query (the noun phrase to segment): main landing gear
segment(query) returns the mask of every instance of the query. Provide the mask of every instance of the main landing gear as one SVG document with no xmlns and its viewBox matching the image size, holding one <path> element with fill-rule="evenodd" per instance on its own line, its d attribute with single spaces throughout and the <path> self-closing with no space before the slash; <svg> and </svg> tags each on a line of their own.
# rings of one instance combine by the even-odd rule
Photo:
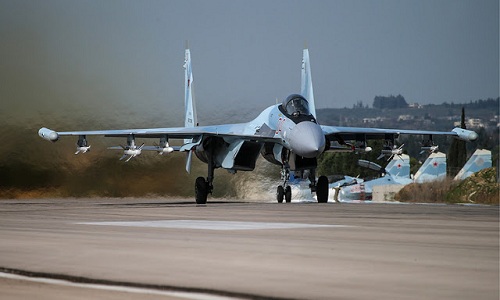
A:
<svg viewBox="0 0 500 300">
<path fill-rule="evenodd" d="M 212 191 L 213 187 L 212 184 L 203 177 L 198 177 L 195 182 L 195 195 L 196 203 L 199 204 L 206 204 L 207 200 L 208 194 L 213 192 Z"/>
<path fill-rule="evenodd" d="M 328 178 L 325 176 L 320 176 L 316 184 L 316 194 L 318 203 L 324 203 L 328 202 L 328 192 L 329 194 Z"/>
<path fill-rule="evenodd" d="M 195 182 L 195 199 L 197 204 L 206 204 L 208 195 L 212 193 L 213 189 L 214 169 L 215 169 L 212 154 L 211 156 L 211 152 L 208 156 L 207 166 L 208 164 L 208 175 L 206 181 L 204 177 L 198 177 Z"/>
</svg>

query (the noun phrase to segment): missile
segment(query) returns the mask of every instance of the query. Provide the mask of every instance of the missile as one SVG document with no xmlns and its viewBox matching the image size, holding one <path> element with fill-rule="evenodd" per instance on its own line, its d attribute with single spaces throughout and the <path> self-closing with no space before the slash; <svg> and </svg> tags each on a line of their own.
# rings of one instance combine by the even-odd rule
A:
<svg viewBox="0 0 500 300">
<path fill-rule="evenodd" d="M 124 151 L 124 155 L 118 160 L 122 160 L 128 156 L 128 159 L 124 161 L 127 162 L 131 160 L 131 159 L 140 155 L 141 155 L 142 151 L 143 146 L 144 148 L 144 143 L 139 147 L 137 148 L 134 143 L 130 143 L 133 145 L 127 147 L 121 146 Z"/>
<path fill-rule="evenodd" d="M 361 142 L 358 142 L 354 144 L 349 143 L 345 143 L 345 145 L 349 146 L 353 152 L 357 154 L 362 153 L 367 153 L 372 151 L 372 147 L 366 146 L 366 144 L 365 142 L 359 143 Z"/>
<path fill-rule="evenodd" d="M 349 147 L 339 146 L 330 146 L 328 149 L 328 151 L 339 153 L 349 152 L 348 153 L 354 152 L 355 154 L 366 153 L 370 152 L 373 150 L 372 147 L 366 146 L 368 147 L 357 147 L 350 144 L 345 144 Z"/>
<path fill-rule="evenodd" d="M 118 160 L 122 160 L 128 156 L 128 159 L 124 161 L 126 162 L 131 161 L 129 160 L 135 157 L 140 155 L 142 151 L 140 150 L 142 149 L 126 149 L 128 150 L 124 150 L 124 155 Z"/>
<path fill-rule="evenodd" d="M 372 147 L 366 146 L 368 147 L 360 147 L 352 146 L 351 148 L 353 153 L 354 152 L 356 154 L 364 153 L 368 153 L 372 151 Z"/>
<path fill-rule="evenodd" d="M 59 138 L 59 137 L 58 133 L 54 131 L 44 127 L 40 129 L 38 133 L 39 136 L 44 139 L 52 142 L 56 142 Z"/>
<path fill-rule="evenodd" d="M 477 140 L 478 136 L 478 135 L 476 132 L 460 128 L 457 127 L 452 130 L 453 133 L 454 131 L 457 135 L 456 138 L 457 138 L 464 141 L 473 141 Z"/>
<path fill-rule="evenodd" d="M 173 148 L 169 146 L 168 147 L 168 142 L 167 145 L 164 147 L 158 147 L 158 153 L 159 155 L 168 154 L 174 151 L 174 148 Z"/>
<path fill-rule="evenodd" d="M 174 151 L 174 148 L 170 146 L 166 139 L 161 139 L 160 144 L 157 148 L 156 150 L 157 150 L 159 155 L 168 154 Z"/>
<path fill-rule="evenodd" d="M 79 154 L 80 153 L 85 153 L 90 151 L 90 147 L 92 146 L 88 145 L 90 146 L 78 146 L 76 147 L 77 151 L 76 150 L 75 155 Z"/>
<path fill-rule="evenodd" d="M 431 146 L 422 146 L 421 148 L 421 152 L 418 154 L 422 154 L 427 151 L 430 153 L 434 153 L 438 152 L 439 147 L 438 145 L 435 145 Z"/>
<path fill-rule="evenodd" d="M 403 148 L 404 144 L 403 144 L 398 148 L 397 149 L 395 145 L 394 148 L 390 149 L 384 149 L 382 150 L 380 156 L 376 159 L 380 159 L 384 157 L 385 156 L 389 156 L 388 161 L 392 159 L 394 155 L 398 155 L 401 159 L 401 155 L 403 154 Z"/>
</svg>

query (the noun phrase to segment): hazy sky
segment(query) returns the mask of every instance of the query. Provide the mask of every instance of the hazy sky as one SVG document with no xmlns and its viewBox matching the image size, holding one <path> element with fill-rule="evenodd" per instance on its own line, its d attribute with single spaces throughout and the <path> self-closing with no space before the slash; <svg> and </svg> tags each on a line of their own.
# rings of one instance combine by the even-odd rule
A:
<svg viewBox="0 0 500 300">
<path fill-rule="evenodd" d="M 127 120 L 133 117 L 148 118 L 148 114 L 161 114 L 178 125 L 182 123 L 183 99 L 183 65 L 185 41 L 188 40 L 192 55 L 195 92 L 200 120 L 210 120 L 211 116 L 241 110 L 245 122 L 267 106 L 300 90 L 300 73 L 302 50 L 306 43 L 310 50 L 312 74 L 317 108 L 350 106 L 359 101 L 371 105 L 375 95 L 402 94 L 408 101 L 424 103 L 461 102 L 499 96 L 499 0 L 451 0 L 377 1 L 373 0 L 251 1 L 220 0 L 214 1 L 104 1 L 0 0 L 0 110 L 4 116 L 48 114 L 62 111 L 77 115 L 105 115 L 112 112 Z"/>
</svg>

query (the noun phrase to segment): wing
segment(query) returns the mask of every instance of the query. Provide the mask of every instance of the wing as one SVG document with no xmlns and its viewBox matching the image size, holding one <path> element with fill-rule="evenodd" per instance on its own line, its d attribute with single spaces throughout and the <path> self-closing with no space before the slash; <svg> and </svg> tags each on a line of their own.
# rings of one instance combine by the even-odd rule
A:
<svg viewBox="0 0 500 300">
<path fill-rule="evenodd" d="M 447 132 L 443 131 L 434 131 L 412 130 L 387 129 L 377 128 L 346 127 L 328 126 L 321 126 L 325 136 L 332 140 L 356 140 L 362 137 L 367 140 L 372 139 L 376 139 L 393 138 L 402 134 L 405 135 L 440 135 L 453 136 L 459 139 L 467 141 L 475 141 L 479 135 L 473 131 L 460 128 L 455 128 L 451 131 Z"/>
<path fill-rule="evenodd" d="M 247 124 L 225 124 L 220 125 L 193 127 L 152 128 L 140 129 L 99 130 L 91 131 L 68 131 L 58 132 L 44 127 L 39 130 L 39 136 L 47 140 L 54 142 L 63 136 L 84 136 L 101 135 L 107 137 L 128 137 L 132 136 L 140 138 L 162 138 L 166 137 L 169 139 L 191 139 L 200 141 L 202 137 L 215 136 L 220 136 L 230 141 L 236 139 L 257 141 L 260 142 L 270 142 L 281 143 L 281 138 L 274 138 L 274 132 L 265 125 L 249 131 Z M 182 147 L 179 150 L 190 150 Z"/>
</svg>

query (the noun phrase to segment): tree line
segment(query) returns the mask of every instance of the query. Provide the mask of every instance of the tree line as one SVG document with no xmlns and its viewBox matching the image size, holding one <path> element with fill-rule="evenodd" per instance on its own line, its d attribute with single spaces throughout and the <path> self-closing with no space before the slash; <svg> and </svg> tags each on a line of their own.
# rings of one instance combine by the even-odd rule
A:
<svg viewBox="0 0 500 300">
<path fill-rule="evenodd" d="M 373 103 L 373 108 L 380 109 L 388 109 L 407 108 L 408 104 L 403 96 L 399 94 L 400 95 L 394 96 L 395 95 L 385 96 L 375 96 Z"/>
</svg>

